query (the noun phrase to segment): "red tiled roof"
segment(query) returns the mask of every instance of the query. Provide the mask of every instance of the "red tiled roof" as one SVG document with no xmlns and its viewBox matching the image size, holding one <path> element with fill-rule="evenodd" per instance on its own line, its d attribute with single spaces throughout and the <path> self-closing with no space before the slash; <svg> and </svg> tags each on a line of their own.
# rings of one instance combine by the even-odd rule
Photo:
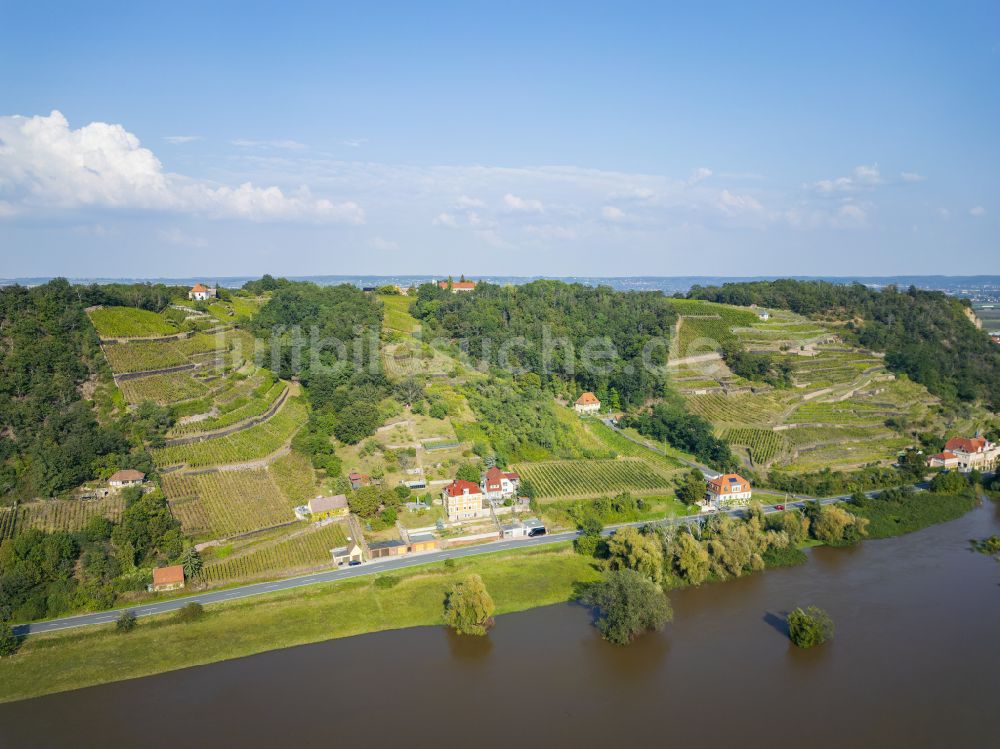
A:
<svg viewBox="0 0 1000 749">
<path fill-rule="evenodd" d="M 473 289 L 477 286 L 475 281 L 452 281 L 451 285 L 453 289 Z M 448 288 L 448 281 L 439 281 L 438 286 L 443 289 Z"/>
<path fill-rule="evenodd" d="M 727 491 L 731 491 L 745 492 L 750 490 L 750 483 L 745 479 L 737 474 L 730 473 L 720 476 L 707 482 L 707 489 L 717 494 L 725 493 L 722 487 L 733 487 L 733 489 L 727 489 Z"/>
<path fill-rule="evenodd" d="M 182 565 L 174 565 L 166 567 L 154 569 L 153 574 L 153 585 L 158 586 L 167 584 L 184 583 L 184 571 Z"/>
<path fill-rule="evenodd" d="M 201 283 L 196 283 L 191 289 L 191 293 L 201 292 L 205 292 L 210 290 Z"/>
<path fill-rule="evenodd" d="M 144 480 L 145 474 L 133 469 L 124 469 L 116 472 L 110 476 L 109 481 L 140 481 Z"/>
<path fill-rule="evenodd" d="M 469 481 L 456 479 L 450 484 L 446 486 L 444 490 L 449 497 L 455 497 L 462 496 L 466 491 L 471 495 L 482 493 L 479 485 Z"/>
<path fill-rule="evenodd" d="M 948 451 L 944 451 L 931 457 L 944 460 L 956 459 L 957 457 L 956 455 Z"/>
<path fill-rule="evenodd" d="M 947 441 L 945 447 L 946 451 L 953 451 L 957 450 L 967 453 L 975 453 L 985 448 L 987 443 L 985 439 L 981 437 L 971 438 L 956 437 Z"/>
<path fill-rule="evenodd" d="M 599 399 L 595 396 L 593 392 L 587 391 L 582 394 L 576 401 L 576 405 L 599 405 L 600 403 Z"/>
<path fill-rule="evenodd" d="M 519 474 L 515 472 L 507 472 L 502 475 L 509 480 L 519 480 Z"/>
</svg>

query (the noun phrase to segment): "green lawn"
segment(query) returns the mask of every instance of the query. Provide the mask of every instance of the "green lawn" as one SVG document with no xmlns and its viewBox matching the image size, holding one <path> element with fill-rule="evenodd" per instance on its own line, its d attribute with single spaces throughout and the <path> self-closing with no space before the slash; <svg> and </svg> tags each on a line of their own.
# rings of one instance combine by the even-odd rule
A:
<svg viewBox="0 0 1000 749">
<path fill-rule="evenodd" d="M 593 560 L 574 554 L 568 543 L 540 549 L 514 551 L 459 560 L 453 569 L 438 563 L 391 573 L 401 581 L 387 590 L 374 587 L 371 577 L 316 586 L 208 607 L 204 619 L 188 624 L 175 623 L 171 615 L 142 620 L 132 633 L 120 636 L 111 625 L 27 638 L 16 656 L 0 659 L 0 701 L 8 701 L 245 656 L 269 650 L 369 632 L 441 623 L 444 590 L 466 574 L 481 574 L 501 614 L 571 600 L 576 582 L 597 580 Z"/>
</svg>

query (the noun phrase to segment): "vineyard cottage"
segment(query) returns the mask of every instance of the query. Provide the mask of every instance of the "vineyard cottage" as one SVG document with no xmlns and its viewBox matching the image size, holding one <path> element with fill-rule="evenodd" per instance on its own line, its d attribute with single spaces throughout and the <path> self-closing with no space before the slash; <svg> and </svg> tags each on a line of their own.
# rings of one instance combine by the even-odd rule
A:
<svg viewBox="0 0 1000 749">
<path fill-rule="evenodd" d="M 200 283 L 198 283 L 192 287 L 188 293 L 189 300 L 201 301 L 205 301 L 209 299 L 213 299 L 217 297 L 217 289 L 207 287 Z"/>
<path fill-rule="evenodd" d="M 320 520 L 328 518 L 346 516 L 349 510 L 346 496 L 341 494 L 333 496 L 318 496 L 309 500 L 307 505 L 313 521 Z"/>
<path fill-rule="evenodd" d="M 153 574 L 153 582 L 151 587 L 154 592 L 170 591 L 183 588 L 185 584 L 184 570 L 182 565 L 171 566 L 154 569 Z"/>
<path fill-rule="evenodd" d="M 145 474 L 139 471 L 131 469 L 119 470 L 110 476 L 108 483 L 113 488 L 123 488 L 123 487 L 140 485 L 144 482 Z"/>
<path fill-rule="evenodd" d="M 600 412 L 601 403 L 599 399 L 595 396 L 593 392 L 587 391 L 582 394 L 576 401 L 574 405 L 574 410 L 580 414 L 590 414 Z"/>
</svg>

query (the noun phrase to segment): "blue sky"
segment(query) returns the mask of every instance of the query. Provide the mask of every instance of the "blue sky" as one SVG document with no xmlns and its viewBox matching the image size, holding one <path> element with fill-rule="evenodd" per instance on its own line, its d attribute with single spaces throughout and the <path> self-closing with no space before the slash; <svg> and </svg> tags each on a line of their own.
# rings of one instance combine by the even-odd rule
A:
<svg viewBox="0 0 1000 749">
<path fill-rule="evenodd" d="M 291 3 L 0 3 L 0 277 L 39 275 L 102 276 L 406 273 L 586 275 L 1000 273 L 1000 3 L 704 3 L 337 3 L 331 8 Z"/>
</svg>

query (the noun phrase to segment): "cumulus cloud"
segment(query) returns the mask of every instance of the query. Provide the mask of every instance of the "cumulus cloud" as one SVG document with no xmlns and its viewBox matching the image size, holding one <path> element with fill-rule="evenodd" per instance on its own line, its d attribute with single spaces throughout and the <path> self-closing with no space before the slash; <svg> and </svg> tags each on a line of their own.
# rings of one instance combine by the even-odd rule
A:
<svg viewBox="0 0 1000 749">
<path fill-rule="evenodd" d="M 544 206 L 540 201 L 533 199 L 526 199 L 507 192 L 503 199 L 504 204 L 507 209 L 513 212 L 532 213 L 541 213 L 545 210 Z"/>
<path fill-rule="evenodd" d="M 626 219 L 626 213 L 618 207 L 609 205 L 607 206 L 603 206 L 601 210 L 601 214 L 604 219 L 611 221 L 622 221 Z"/>
<path fill-rule="evenodd" d="M 692 175 L 688 181 L 688 184 L 695 185 L 700 183 L 712 176 L 713 172 L 712 170 L 706 167 L 698 167 L 692 174 Z"/>
<path fill-rule="evenodd" d="M 750 195 L 740 194 L 736 194 L 724 189 L 719 195 L 719 205 L 722 211 L 729 215 L 734 215 L 748 213 L 754 213 L 762 211 L 763 207 L 759 201 Z"/>
<path fill-rule="evenodd" d="M 985 208 L 981 205 L 977 205 L 969 210 L 969 214 L 974 217 L 980 217 L 985 216 L 987 212 Z"/>
<path fill-rule="evenodd" d="M 95 122 L 74 130 L 60 112 L 54 110 L 49 116 L 0 116 L 0 216 L 89 208 L 164 211 L 201 215 L 211 218 L 240 218 L 255 221 L 297 221 L 363 224 L 364 212 L 356 202 L 334 203 L 327 199 L 315 198 L 305 186 L 287 194 L 277 186 L 259 187 L 248 181 L 236 186 L 220 185 L 167 172 L 152 151 L 141 146 L 139 139 L 120 125 Z"/>
</svg>

